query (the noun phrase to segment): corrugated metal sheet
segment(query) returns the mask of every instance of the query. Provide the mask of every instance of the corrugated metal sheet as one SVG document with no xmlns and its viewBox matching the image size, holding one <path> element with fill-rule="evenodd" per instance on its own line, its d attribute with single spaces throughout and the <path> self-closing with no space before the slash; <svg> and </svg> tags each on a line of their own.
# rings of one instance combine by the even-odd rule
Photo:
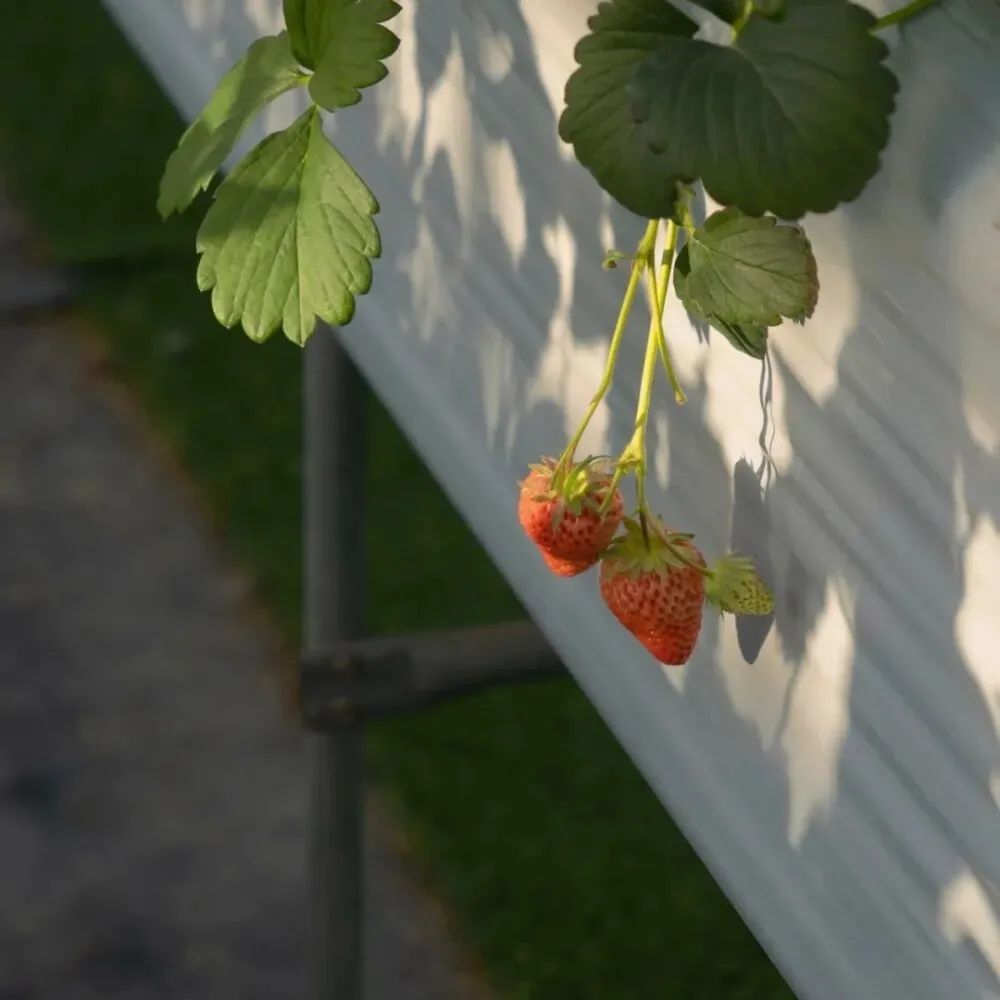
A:
<svg viewBox="0 0 1000 1000">
<path fill-rule="evenodd" d="M 708 621 L 696 659 L 682 672 L 660 669 L 610 622 L 591 578 L 564 583 L 548 577 L 514 522 L 515 482 L 531 458 L 559 449 L 597 382 L 623 278 L 598 266 L 608 245 L 633 246 L 641 224 L 609 205 L 555 134 L 572 49 L 593 3 L 502 0 L 426 0 L 408 7 L 393 26 L 404 40 L 388 80 L 335 120 L 336 140 L 378 193 L 386 252 L 346 339 L 352 353 L 656 790 L 694 842 L 801 995 L 826 998 L 978 998 L 1000 996 L 1000 819 L 1000 614 L 1000 399 L 1000 13 L 986 0 L 951 0 L 907 29 L 892 58 L 904 88 L 884 169 L 858 204 L 809 223 L 823 284 L 818 314 L 803 328 L 789 325 L 774 334 L 771 375 L 718 341 L 709 350 L 676 307 L 668 315 L 690 404 L 678 411 L 661 392 L 651 434 L 656 504 L 714 555 L 734 542 L 756 553 L 779 594 L 778 616 L 770 628 Z M 215 81 L 253 36 L 280 26 L 277 0 L 107 0 L 185 113 L 195 114 Z M 594 451 L 620 448 L 629 427 L 644 337 L 638 323 L 623 348 L 620 381 L 588 441 Z"/>
</svg>

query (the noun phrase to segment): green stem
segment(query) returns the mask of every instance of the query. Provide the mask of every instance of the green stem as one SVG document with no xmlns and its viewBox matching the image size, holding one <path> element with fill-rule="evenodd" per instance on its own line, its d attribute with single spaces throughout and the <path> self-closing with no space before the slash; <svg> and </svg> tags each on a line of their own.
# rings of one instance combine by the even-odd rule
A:
<svg viewBox="0 0 1000 1000">
<path fill-rule="evenodd" d="M 616 490 L 624 473 L 624 468 L 619 462 L 615 466 L 611 482 L 604 499 L 599 510 L 599 514 L 602 518 L 610 507 L 613 501 Z"/>
<path fill-rule="evenodd" d="M 655 324 L 651 322 L 648 336 L 641 377 L 633 435 L 619 460 L 619 468 L 623 458 L 635 464 L 637 484 L 637 505 L 640 513 L 646 513 L 644 486 L 645 482 L 646 451 L 645 447 L 646 431 L 651 404 L 652 390 L 658 352 L 658 344 L 655 329 Z"/>
<path fill-rule="evenodd" d="M 614 330 L 610 342 L 605 370 L 601 381 L 580 424 L 559 460 L 552 479 L 557 477 L 573 459 L 577 447 L 590 421 L 611 385 L 621 340 L 636 296 L 642 272 L 655 243 L 658 220 L 649 221 L 632 263 L 630 274 Z"/>
<path fill-rule="evenodd" d="M 613 495 L 627 462 L 634 465 L 636 473 L 637 510 L 647 548 L 649 544 L 648 523 L 651 519 L 645 497 L 646 459 L 646 433 L 651 402 L 657 355 L 662 359 L 678 403 L 684 403 L 686 398 L 676 376 L 662 324 L 662 313 L 667 296 L 678 236 L 678 226 L 671 220 L 666 225 L 666 240 L 659 270 L 655 277 L 653 271 L 652 248 L 647 266 L 651 319 L 643 365 L 633 435 L 617 463 L 608 497 Z M 682 563 L 694 569 L 707 578 L 711 578 L 713 572 L 699 563 L 671 541 L 668 532 L 657 529 L 657 534 L 669 551 Z"/>
<path fill-rule="evenodd" d="M 652 329 L 655 334 L 659 353 L 674 393 L 675 401 L 682 406 L 686 401 L 686 397 L 677 377 L 663 327 L 662 315 L 668 292 L 678 236 L 678 226 L 671 220 L 666 223 L 666 242 L 659 270 L 654 278 L 652 259 L 647 269 Z"/>
<path fill-rule="evenodd" d="M 606 510 L 626 468 L 636 469 L 637 506 L 640 516 L 646 515 L 645 490 L 645 442 L 657 357 L 661 358 L 674 390 L 675 398 L 679 403 L 685 402 L 686 398 L 676 376 L 662 324 L 662 311 L 667 297 L 678 235 L 678 226 L 670 220 L 666 225 L 666 241 L 658 274 L 654 275 L 654 244 L 647 245 L 645 267 L 647 272 L 651 314 L 640 384 L 633 435 L 616 462 L 611 485 L 601 511 Z"/>
<path fill-rule="evenodd" d="M 641 448 L 641 456 L 644 460 L 645 432 L 651 405 L 652 391 L 658 348 L 655 329 L 651 329 L 647 341 L 643 364 L 636 414 L 635 429 Z"/>
<path fill-rule="evenodd" d="M 936 0 L 911 0 L 911 2 L 896 10 L 878 19 L 875 23 L 872 30 L 880 30 L 903 22 L 915 16 L 938 1 Z"/>
<path fill-rule="evenodd" d="M 714 576 L 714 572 L 707 567 L 696 561 L 684 551 L 681 547 L 676 545 L 663 532 L 658 532 L 658 535 L 672 555 L 685 565 L 696 570 L 705 578 L 710 579 Z"/>
<path fill-rule="evenodd" d="M 648 521 L 654 521 L 656 533 L 667 549 L 682 563 L 697 570 L 703 577 L 710 578 L 714 575 L 711 570 L 697 562 L 670 539 L 667 531 L 660 529 L 659 522 L 648 511 L 645 496 L 646 458 L 646 429 L 648 420 L 657 352 L 655 332 L 651 327 L 645 354 L 633 436 L 623 452 L 615 471 L 609 497 L 613 494 L 623 470 L 622 460 L 634 462 L 636 473 L 637 510 L 643 530 L 643 535 L 648 550 Z"/>
<path fill-rule="evenodd" d="M 679 225 L 689 233 L 693 232 L 695 227 L 691 209 L 695 194 L 693 187 L 685 183 L 679 182 L 677 186 L 677 210 L 675 218 L 679 215 Z"/>
<path fill-rule="evenodd" d="M 748 22 L 754 11 L 754 7 L 753 0 L 744 0 L 744 5 L 740 14 L 733 24 L 732 42 L 735 42 Z"/>
</svg>

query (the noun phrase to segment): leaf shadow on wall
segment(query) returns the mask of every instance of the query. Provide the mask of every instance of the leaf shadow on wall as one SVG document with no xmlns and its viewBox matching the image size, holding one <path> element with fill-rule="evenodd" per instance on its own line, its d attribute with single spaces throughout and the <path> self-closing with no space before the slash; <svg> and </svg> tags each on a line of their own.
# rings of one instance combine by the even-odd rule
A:
<svg viewBox="0 0 1000 1000">
<path fill-rule="evenodd" d="M 817 403 L 783 363 L 776 363 L 786 395 L 784 417 L 795 456 L 770 496 L 773 553 L 781 567 L 777 626 L 785 658 L 801 649 L 799 672 L 788 693 L 780 727 L 786 730 L 807 665 L 804 658 L 828 585 L 839 579 L 850 594 L 854 650 L 846 674 L 846 698 L 831 795 L 811 809 L 800 851 L 819 867 L 834 844 L 851 857 L 859 877 L 825 889 L 832 906 L 849 909 L 863 898 L 882 956 L 870 955 L 860 969 L 868 982 L 908 983 L 912 996 L 993 995 L 1000 984 L 994 933 L 1000 922 L 999 868 L 993 847 L 1000 835 L 991 783 L 1000 765 L 995 716 L 969 656 L 986 653 L 962 641 L 978 628 L 963 618 L 975 595 L 967 590 L 970 535 L 961 522 L 998 529 L 997 457 L 984 451 L 968 428 L 961 381 L 963 345 L 979 333 L 956 306 L 957 274 L 928 268 L 917 249 L 893 237 L 893 200 L 886 183 L 876 180 L 862 204 L 850 210 L 846 257 L 886 288 L 868 286 L 858 309 L 859 320 L 838 356 L 836 388 Z M 925 177 L 924 196 L 943 206 L 970 153 L 956 143 L 949 154 L 956 165 L 933 181 Z M 906 907 L 926 938 L 916 964 L 886 964 L 885 953 L 914 954 L 913 940 L 901 913 Z M 956 910 L 954 886 L 972 883 L 976 909 Z M 798 608 L 786 602 L 790 591 L 798 594 Z"/>
<path fill-rule="evenodd" d="M 494 0 L 486 4 L 415 5 L 400 32 L 415 34 L 415 52 L 399 54 L 380 90 L 377 123 L 335 134 L 335 142 L 370 182 L 381 202 L 385 257 L 377 266 L 372 297 L 413 304 L 409 315 L 400 314 L 396 337 L 428 341 L 442 368 L 437 375 L 457 402 L 469 436 L 482 439 L 497 466 L 509 463 L 512 512 L 516 477 L 526 463 L 557 446 L 578 418 L 580 354 L 590 352 L 596 382 L 622 290 L 624 269 L 607 275 L 600 267 L 609 228 L 619 246 L 631 247 L 640 236 L 643 222 L 611 207 L 589 175 L 569 158 L 556 133 L 557 112 L 543 83 L 527 6 Z M 538 956 L 535 973 L 552 976 L 553 989 L 582 997 L 599 995 L 593 982 L 626 964 L 624 979 L 637 996 L 660 981 L 691 997 L 731 995 L 737 979 L 758 984 L 763 997 L 787 995 L 767 961 L 701 971 L 702 993 L 687 992 L 686 961 L 640 953 L 643 942 L 609 930 L 614 946 L 560 965 L 553 956 Z M 551 871 L 552 886 L 579 894 L 572 913 L 557 918 L 579 928 L 578 936 L 603 923 L 611 899 L 588 896 L 588 869 L 609 866 L 619 840 L 624 854 L 659 857 L 655 843 L 629 844 L 630 832 L 611 821 L 595 820 L 593 829 L 564 833 L 555 848 L 571 854 Z M 622 880 L 623 891 L 639 895 L 627 905 L 669 928 L 683 905 L 687 922 L 704 920 L 705 939 L 734 954 L 753 951 L 741 922 L 714 903 L 684 907 L 665 866 L 646 879 Z M 704 398 L 694 389 L 689 420 L 698 430 L 689 441 L 671 436 L 669 445 L 680 452 L 671 464 L 703 461 L 711 472 L 715 501 L 709 515 L 729 525 L 729 472 L 718 445 L 704 422 Z M 591 763 L 572 750 L 601 738 L 589 716 L 564 734 L 566 766 L 581 773 L 566 775 L 549 811 L 536 819 L 555 828 L 580 810 L 565 798 L 612 769 L 606 751 Z M 632 420 L 634 385 L 623 384 L 609 396 L 607 445 L 615 447 Z M 638 321 L 628 329 L 621 362 L 623 372 L 637 372 L 644 339 Z M 517 798 L 516 784 L 538 776 L 510 772 L 511 789 L 497 788 L 496 799 Z M 365 335 L 365 302 L 361 300 L 356 324 L 344 332 L 345 340 Z M 740 719 L 728 728 L 741 731 L 747 752 L 752 748 L 753 729 Z M 532 871 L 534 846 L 508 849 Z M 456 755 L 455 769 L 463 774 L 476 764 L 473 753 Z M 685 700 L 664 682 L 663 696 L 683 711 Z M 499 198 L 495 187 L 505 178 L 519 198 Z M 774 820 L 780 825 L 780 772 L 776 772 Z M 596 802 L 612 793 L 604 786 L 586 791 Z M 404 430 L 421 415 L 395 414 Z M 705 644 L 711 648 L 718 626 L 708 623 Z M 565 587 L 595 587 L 593 575 Z M 673 882 L 704 886 L 680 872 Z M 668 443 L 651 431 L 650 450 Z M 547 913 L 547 899 L 532 904 Z"/>
<path fill-rule="evenodd" d="M 723 523 L 739 548 L 754 550 L 777 595 L 772 661 L 786 670 L 787 679 L 764 681 L 767 623 L 737 625 L 738 648 L 761 676 L 759 694 L 737 677 L 722 623 L 708 615 L 697 661 L 679 691 L 664 677 L 656 689 L 668 713 L 691 712 L 705 722 L 706 744 L 718 755 L 720 792 L 740 800 L 755 836 L 774 844 L 788 875 L 855 958 L 854 973 L 863 984 L 908 983 L 914 996 L 928 995 L 952 945 L 942 938 L 940 908 L 956 878 L 971 869 L 996 911 L 995 817 L 985 810 L 999 759 L 990 708 L 954 640 L 965 596 L 965 540 L 953 537 L 958 506 L 951 487 L 958 470 L 974 485 L 967 498 L 973 518 L 996 518 L 992 457 L 984 453 L 966 427 L 960 381 L 942 378 L 933 404 L 919 398 L 913 372 L 879 380 L 891 367 L 886 344 L 908 351 L 910 323 L 883 294 L 867 291 L 836 363 L 836 386 L 817 401 L 776 352 L 791 465 L 768 485 L 749 460 L 731 467 L 706 417 L 707 385 L 689 386 L 689 405 L 662 430 L 650 427 L 650 452 L 665 447 L 670 455 L 665 507 L 695 511 L 695 533 L 715 539 Z M 531 32 L 519 5 L 496 2 L 469 11 L 456 3 L 451 17 L 417 4 L 415 17 L 420 107 L 403 129 L 353 138 L 346 152 L 359 167 L 382 160 L 419 181 L 409 192 L 382 192 L 389 259 L 376 275 L 420 303 L 425 283 L 412 266 L 431 247 L 448 278 L 440 291 L 452 316 L 476 317 L 473 328 L 428 330 L 454 353 L 455 371 L 479 373 L 459 390 L 496 456 L 520 464 L 551 448 L 553 434 L 566 426 L 573 348 L 601 345 L 607 335 L 616 289 L 597 292 L 604 219 L 620 231 L 629 229 L 579 167 L 566 163 L 553 126 L 557 116 L 540 78 Z M 463 123 L 469 141 L 457 152 L 443 143 L 442 114 L 433 97 L 448 79 L 461 82 L 481 116 Z M 524 219 L 520 247 L 489 195 L 496 179 L 485 150 L 499 150 L 512 166 Z M 861 215 L 892 205 L 878 186 L 851 210 L 846 255 L 871 264 L 874 228 Z M 845 622 L 843 661 L 826 696 L 824 628 L 839 601 Z M 913 944 L 901 912 L 906 908 L 931 943 L 912 970 L 887 966 L 884 953 Z M 892 417 L 918 408 L 933 416 L 933 437 L 916 457 L 907 432 Z M 996 985 L 989 958 L 964 941 L 963 974 L 986 989 Z M 610 395 L 611 445 L 621 445 L 632 418 L 627 393 Z M 507 332 L 504 350 L 484 360 L 467 343 L 486 327 Z M 933 579 L 920 578 L 901 539 L 918 539 Z M 484 34 L 511 54 L 505 70 L 482 58 Z M 897 600 L 899 583 L 927 588 L 928 601 L 919 611 L 911 595 Z M 813 735 L 810 713 L 825 696 L 832 713 Z M 577 254 L 569 283 L 559 266 L 558 246 Z M 696 817 L 682 815 L 686 831 L 697 846 L 706 843 Z M 936 344 L 947 367 L 958 349 L 952 340 Z M 623 368 L 636 361 L 631 328 L 622 355 Z M 696 470 L 697 497 L 684 485 L 683 470 Z M 490 114 L 489 107 L 521 107 L 523 115 Z M 907 492 L 917 482 L 928 483 L 926 495 Z M 681 755 L 663 764 L 682 774 Z M 859 935 L 878 945 L 878 955 L 856 940 Z M 818 774 L 801 770 L 809 752 Z M 930 766 L 942 779 L 926 788 Z M 553 341 L 560 320 L 566 344 Z"/>
</svg>

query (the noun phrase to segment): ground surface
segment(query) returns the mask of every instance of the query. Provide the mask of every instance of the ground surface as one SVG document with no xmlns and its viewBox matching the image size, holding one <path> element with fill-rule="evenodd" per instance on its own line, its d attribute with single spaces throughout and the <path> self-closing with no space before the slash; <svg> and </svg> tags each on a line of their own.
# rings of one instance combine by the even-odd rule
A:
<svg viewBox="0 0 1000 1000">
<path fill-rule="evenodd" d="M 304 854 L 309 746 L 282 710 L 274 664 L 288 656 L 274 632 L 248 610 L 246 578 L 227 566 L 180 485 L 152 456 L 127 404 L 96 374 L 79 337 L 56 320 L 31 321 L 23 311 L 63 289 L 51 271 L 29 267 L 0 210 L 0 231 L 8 250 L 0 256 L 0 996 L 4 1000 L 197 1000 L 302 998 L 307 902 Z M 383 1000 L 435 1000 L 479 996 L 443 930 L 441 914 L 405 871 L 381 832 L 369 837 L 369 996 Z"/>
</svg>

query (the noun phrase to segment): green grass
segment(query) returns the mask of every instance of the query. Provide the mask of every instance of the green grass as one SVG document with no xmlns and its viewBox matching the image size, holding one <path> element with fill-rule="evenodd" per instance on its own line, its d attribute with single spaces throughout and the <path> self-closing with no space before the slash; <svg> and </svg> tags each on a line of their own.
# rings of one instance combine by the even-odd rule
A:
<svg viewBox="0 0 1000 1000">
<path fill-rule="evenodd" d="M 671 997 L 683 1000 L 769 1000 L 791 996 L 787 987 L 581 694 L 568 682 L 493 693 L 375 729 L 368 745 L 376 773 L 404 817 L 416 853 L 456 915 L 456 926 L 480 955 L 500 996 L 543 1000 Z M 112 367 L 133 387 L 213 508 L 227 546 L 255 573 L 260 593 L 294 640 L 299 616 L 299 351 L 280 339 L 261 347 L 218 327 L 194 285 L 193 222 L 186 218 L 161 227 L 154 215 L 155 187 L 162 162 L 182 124 L 95 0 L 37 0 L 6 20 L 0 51 L 0 169 L 56 259 L 80 266 L 84 284 L 81 309 L 106 340 Z M 498 620 L 519 614 L 517 602 L 379 405 L 372 399 L 367 505 L 370 625 L 377 632 Z"/>
</svg>

